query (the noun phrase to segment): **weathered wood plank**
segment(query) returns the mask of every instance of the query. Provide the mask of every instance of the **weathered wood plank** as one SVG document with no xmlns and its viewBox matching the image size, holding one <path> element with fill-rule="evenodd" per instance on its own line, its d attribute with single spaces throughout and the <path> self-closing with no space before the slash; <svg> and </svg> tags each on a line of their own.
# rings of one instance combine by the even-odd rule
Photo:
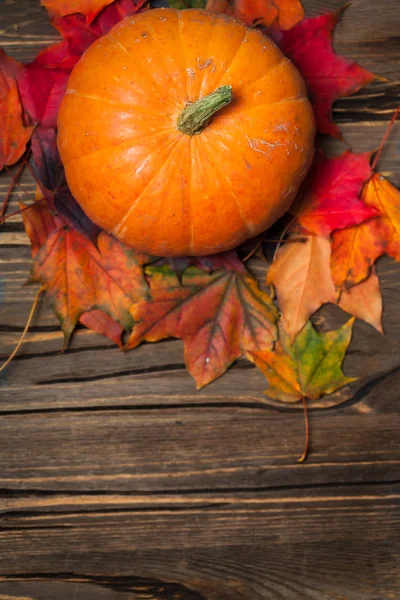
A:
<svg viewBox="0 0 400 600">
<path fill-rule="evenodd" d="M 15 589 L 37 600 L 47 599 L 46 590 L 63 590 L 62 585 L 69 585 L 71 597 L 76 583 L 99 584 L 109 588 L 119 583 L 132 586 L 132 598 L 141 597 L 134 578 L 143 577 L 179 583 L 205 600 L 274 599 L 296 600 L 302 598 L 321 600 L 336 598 L 372 600 L 396 598 L 390 594 L 397 586 L 398 556 L 392 549 L 398 542 L 399 513 L 398 509 L 399 489 L 398 484 L 389 490 L 378 487 L 368 494 L 337 494 L 333 498 L 322 493 L 318 497 L 300 496 L 294 500 L 278 498 L 250 507 L 240 503 L 215 507 L 211 505 L 185 510 L 177 508 L 96 513 L 40 514 L 13 514 L 5 521 L 0 538 L 6 551 L 1 554 L 2 569 L 8 575 L 0 588 L 13 594 L 14 574 L 21 574 L 22 582 Z M 168 598 L 191 598 L 182 591 Z M 80 593 L 90 593 L 90 586 L 76 588 Z M 29 575 L 38 573 L 38 580 L 29 581 Z M 127 590 L 122 587 L 114 597 Z"/>
</svg>

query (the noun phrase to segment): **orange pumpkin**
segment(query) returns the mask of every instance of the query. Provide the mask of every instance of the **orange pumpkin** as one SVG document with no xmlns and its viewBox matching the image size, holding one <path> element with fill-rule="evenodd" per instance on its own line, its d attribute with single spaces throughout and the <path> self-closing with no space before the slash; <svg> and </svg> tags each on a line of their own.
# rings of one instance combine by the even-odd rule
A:
<svg viewBox="0 0 400 600">
<path fill-rule="evenodd" d="M 311 162 L 313 154 L 314 121 L 304 84 L 297 70 L 272 42 L 262 34 L 227 16 L 199 10 L 154 9 L 124 20 L 88 49 L 72 72 L 59 115 L 58 145 L 71 191 L 84 210 L 93 221 L 135 249 L 157 255 L 202 255 L 230 249 L 266 229 L 288 209 Z"/>
</svg>

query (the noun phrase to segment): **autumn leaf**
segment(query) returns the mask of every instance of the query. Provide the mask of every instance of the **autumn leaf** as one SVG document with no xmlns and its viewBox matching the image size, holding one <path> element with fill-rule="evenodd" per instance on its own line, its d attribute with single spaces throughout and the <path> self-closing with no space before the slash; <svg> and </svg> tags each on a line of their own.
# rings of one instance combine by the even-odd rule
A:
<svg viewBox="0 0 400 600">
<path fill-rule="evenodd" d="M 362 196 L 365 203 L 372 208 L 376 209 L 379 216 L 365 222 L 360 225 L 335 232 L 333 236 L 331 264 L 332 277 L 336 285 L 342 289 L 349 288 L 367 278 L 376 259 L 386 253 L 400 262 L 400 192 L 387 180 L 376 172 L 364 187 Z"/>
<path fill-rule="evenodd" d="M 356 226 L 336 231 L 333 235 L 331 259 L 331 271 L 333 280 L 336 286 L 342 290 L 348 289 L 366 279 L 369 275 L 371 267 L 379 257 L 385 253 L 390 229 L 388 225 L 383 218 L 377 217 L 366 221 Z"/>
<path fill-rule="evenodd" d="M 299 0 L 208 0 L 206 8 L 211 11 L 225 13 L 241 20 L 250 26 L 262 25 L 264 27 L 268 27 L 276 23 L 281 29 L 286 30 L 291 28 L 304 18 L 304 10 Z"/>
<path fill-rule="evenodd" d="M 85 16 L 81 14 L 75 14 L 53 19 L 52 23 L 64 38 L 62 42 L 52 46 L 40 52 L 35 59 L 36 63 L 48 68 L 63 69 L 69 71 L 73 68 L 80 58 L 83 53 L 95 40 L 104 35 L 117 23 L 122 19 L 136 13 L 146 4 L 147 0 L 116 0 L 103 9 L 91 23 L 88 23 Z"/>
<path fill-rule="evenodd" d="M 370 159 L 371 153 L 357 154 L 347 151 L 336 158 L 328 158 L 321 153 L 317 154 L 313 165 L 304 183 L 298 196 L 290 210 L 296 216 L 299 223 L 305 230 L 320 236 L 329 236 L 332 231 L 355 225 L 378 215 L 378 210 L 371 205 L 367 205 L 361 198 L 361 191 L 364 184 L 371 175 Z"/>
<path fill-rule="evenodd" d="M 371 325 L 381 333 L 383 333 L 382 324 L 382 297 L 381 297 L 379 280 L 374 269 L 372 271 L 368 278 L 347 290 L 343 290 L 340 297 L 339 307 L 350 314 L 363 320 Z"/>
<path fill-rule="evenodd" d="M 9 56 L 0 48 L 0 171 L 6 166 L 11 165 L 20 159 L 26 149 L 26 145 L 30 138 L 33 131 L 33 126 L 26 125 L 16 82 L 18 75 L 22 68 L 21 64 Z"/>
<path fill-rule="evenodd" d="M 324 303 L 336 301 L 336 291 L 332 280 L 329 266 L 330 262 L 330 244 L 328 239 L 318 236 L 308 236 L 303 243 L 287 241 L 278 251 L 276 257 L 267 274 L 267 283 L 272 284 L 276 287 L 279 306 L 282 313 L 282 318 L 289 340 L 293 341 L 297 334 L 304 326 L 312 314 L 321 307 Z"/>
<path fill-rule="evenodd" d="M 252 360 L 263 373 L 267 379 L 269 386 L 265 393 L 270 397 L 285 402 L 293 403 L 303 399 L 316 400 L 324 394 L 330 394 L 355 380 L 346 376 L 342 371 L 341 366 L 351 338 L 354 317 L 337 330 L 321 334 L 316 331 L 309 321 L 292 344 L 288 333 L 280 327 L 279 340 L 275 346 L 274 351 L 254 351 L 249 353 Z"/>
<path fill-rule="evenodd" d="M 52 306 L 59 319 L 67 343 L 70 336 L 82 314 L 93 309 L 101 309 L 120 324 L 125 329 L 129 329 L 133 323 L 129 310 L 132 304 L 147 295 L 147 286 L 143 272 L 142 265 L 149 261 L 150 257 L 136 253 L 132 250 L 127 248 L 110 235 L 101 232 L 97 240 L 97 247 L 85 236 L 69 226 L 61 217 L 52 215 L 48 208 L 39 203 L 23 213 L 25 228 L 31 240 L 34 260 L 30 280 L 40 282 L 44 285 Z M 52 219 L 54 228 L 49 232 Z"/>
<path fill-rule="evenodd" d="M 270 297 L 258 287 L 257 282 L 247 273 L 239 273 L 233 270 L 218 270 L 209 274 L 195 267 L 190 267 L 182 274 L 181 281 L 169 266 L 156 267 L 152 266 L 146 268 L 146 274 L 150 284 L 150 298 L 142 300 L 132 306 L 131 313 L 136 323 L 126 348 L 133 348 L 144 341 L 153 342 L 170 337 L 176 337 L 183 340 L 186 366 L 189 372 L 195 380 L 198 389 L 222 375 L 235 360 L 250 351 L 270 349 L 276 337 L 276 327 L 277 313 Z"/>
<path fill-rule="evenodd" d="M 341 137 L 340 131 L 337 125 L 332 121 L 332 104 L 339 98 L 353 94 L 377 77 L 357 64 L 352 60 L 339 56 L 333 51 L 332 44 L 333 32 L 343 13 L 343 8 L 341 10 L 313 18 L 305 19 L 288 31 L 273 31 L 274 38 L 282 50 L 298 68 L 305 80 L 313 107 L 318 131 L 333 136 Z"/>
<path fill-rule="evenodd" d="M 85 15 L 88 23 L 92 21 L 102 9 L 113 2 L 113 0 L 41 0 L 41 4 L 46 7 L 47 10 L 51 19 L 57 18 L 76 13 L 81 13 Z"/>
<path fill-rule="evenodd" d="M 386 253 L 400 262 L 400 191 L 397 189 L 386 179 L 380 173 L 375 173 L 367 185 L 364 192 L 364 197 L 365 201 L 368 205 L 377 209 L 382 218 L 379 221 L 380 228 L 379 233 L 380 239 L 385 241 L 387 245 L 385 249 Z"/>
<path fill-rule="evenodd" d="M 101 310 L 97 309 L 83 313 L 80 317 L 79 321 L 88 328 L 95 332 L 107 337 L 122 349 L 122 335 L 124 331 L 123 327 L 118 322 L 111 318 L 108 314 Z"/>
<path fill-rule="evenodd" d="M 25 110 L 36 123 L 41 123 L 44 127 L 55 128 L 57 125 L 57 116 L 60 104 L 66 89 L 68 77 L 68 73 L 59 69 L 48 69 L 34 62 L 28 65 L 24 65 L 18 76 L 18 86 L 21 100 Z"/>
</svg>

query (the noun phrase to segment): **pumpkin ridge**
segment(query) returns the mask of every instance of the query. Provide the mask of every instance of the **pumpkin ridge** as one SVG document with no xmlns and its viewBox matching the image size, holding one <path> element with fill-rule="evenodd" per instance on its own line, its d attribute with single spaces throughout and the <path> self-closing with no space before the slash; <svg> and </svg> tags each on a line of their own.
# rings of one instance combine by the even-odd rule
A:
<svg viewBox="0 0 400 600">
<path fill-rule="evenodd" d="M 256 109 L 261 108 L 266 108 L 288 103 L 301 102 L 308 102 L 308 98 L 304 96 L 294 96 L 296 97 L 291 96 L 293 97 L 284 98 L 280 100 L 272 102 L 273 103 L 252 106 L 247 108 L 248 109 L 243 109 L 243 112 L 249 112 Z"/>
<path fill-rule="evenodd" d="M 146 134 L 141 137 L 135 137 L 127 139 L 126 138 L 120 143 L 111 143 L 105 146 L 100 147 L 95 149 L 88 153 L 72 159 L 63 163 L 65 168 L 66 168 L 74 162 L 94 156 L 96 154 L 100 154 L 113 148 L 116 150 L 123 150 L 128 149 L 132 146 L 134 141 L 138 140 L 139 141 L 144 140 L 150 137 L 160 135 L 166 135 L 166 131 L 171 130 L 172 133 L 175 129 L 168 127 L 164 131 L 152 132 L 150 134 Z"/>
<path fill-rule="evenodd" d="M 222 85 L 223 85 L 222 82 L 224 78 L 232 67 L 236 60 L 247 34 L 247 28 L 243 27 L 243 36 L 240 41 L 228 65 L 225 65 L 222 73 L 221 78 L 214 83 L 214 88 L 216 89 Z M 235 88 L 233 91 L 235 92 Z"/>
<path fill-rule="evenodd" d="M 276 68 L 282 64 L 282 62 L 289 62 L 287 58 L 283 55 L 277 62 L 270 66 L 270 67 L 260 78 L 255 80 L 252 82 L 250 82 L 242 88 L 240 90 L 241 94 L 242 93 L 250 87 L 262 81 L 268 76 L 270 76 L 271 72 Z"/>
<path fill-rule="evenodd" d="M 218 169 L 220 173 L 227 183 L 230 189 L 230 193 L 234 200 L 241 218 L 250 238 L 254 235 L 254 231 L 252 226 L 247 219 L 244 213 L 243 208 L 239 200 L 236 196 L 231 188 L 231 183 L 220 165 L 217 161 L 213 161 L 212 157 L 210 154 L 209 149 L 204 142 L 203 146 L 210 159 L 212 164 Z"/>
<path fill-rule="evenodd" d="M 143 82 L 146 78 L 154 83 L 158 90 L 156 96 L 161 99 L 165 99 L 165 82 L 161 83 L 157 78 L 152 77 L 153 71 L 145 66 L 141 64 L 137 57 L 134 57 L 116 37 L 110 32 L 107 36 L 112 39 L 116 46 L 126 53 L 130 60 L 135 63 L 135 69 L 140 69 L 141 73 L 140 78 Z M 140 91 L 140 86 L 135 86 L 135 93 L 139 93 L 137 92 Z M 146 98 L 146 94 L 142 92 L 141 96 L 145 99 Z M 152 37 L 153 41 L 156 41 L 155 38 Z"/>
<path fill-rule="evenodd" d="M 178 35 L 180 43 L 180 48 L 182 56 L 183 62 L 185 65 L 185 73 L 187 68 L 186 54 L 185 54 L 183 41 L 182 34 L 182 20 L 181 15 L 182 15 L 181 11 L 178 11 Z M 187 100 L 188 98 L 188 86 L 187 77 L 184 77 L 183 79 L 185 83 L 185 94 Z"/>
<path fill-rule="evenodd" d="M 160 117 L 160 120 L 165 115 L 161 112 L 152 111 L 152 107 L 144 107 L 140 104 L 133 104 L 130 102 L 121 102 L 123 101 L 109 99 L 105 97 L 94 94 L 89 94 L 80 92 L 72 88 L 69 88 L 66 95 L 70 96 L 71 95 L 101 103 L 110 106 L 126 107 L 127 109 L 138 108 L 143 108 L 143 113 L 156 115 Z"/>
<path fill-rule="evenodd" d="M 194 253 L 194 228 L 192 215 L 193 211 L 192 212 L 193 190 L 193 156 L 194 152 L 193 145 L 193 136 L 189 136 L 189 156 L 190 160 L 188 162 L 190 170 L 188 177 L 189 182 L 188 191 L 188 203 L 187 201 L 188 209 L 188 220 L 190 224 L 189 251 L 191 255 Z"/>
<path fill-rule="evenodd" d="M 136 198 L 133 203 L 120 221 L 112 230 L 112 234 L 118 237 L 118 234 L 128 218 L 129 218 L 140 200 L 151 185 L 165 168 L 168 163 L 172 157 L 177 148 L 180 143 L 185 137 L 183 134 L 176 142 L 173 146 L 168 152 L 165 160 L 154 175 L 150 179 L 147 184 L 144 188 Z"/>
</svg>

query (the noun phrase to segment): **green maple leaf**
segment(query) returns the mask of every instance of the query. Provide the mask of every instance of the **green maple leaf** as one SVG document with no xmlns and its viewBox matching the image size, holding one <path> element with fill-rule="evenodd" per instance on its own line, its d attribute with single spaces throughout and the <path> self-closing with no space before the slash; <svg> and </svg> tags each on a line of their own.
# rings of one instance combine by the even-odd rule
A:
<svg viewBox="0 0 400 600">
<path fill-rule="evenodd" d="M 303 399 L 317 400 L 321 395 L 331 393 L 355 380 L 346 376 L 342 371 L 341 366 L 347 349 L 351 339 L 354 317 L 337 330 L 322 334 L 318 333 L 309 321 L 291 345 L 289 336 L 281 327 L 280 338 L 273 351 L 249 352 L 250 357 L 268 380 L 269 387 L 266 393 L 269 397 L 286 402 L 296 402 Z"/>
</svg>

